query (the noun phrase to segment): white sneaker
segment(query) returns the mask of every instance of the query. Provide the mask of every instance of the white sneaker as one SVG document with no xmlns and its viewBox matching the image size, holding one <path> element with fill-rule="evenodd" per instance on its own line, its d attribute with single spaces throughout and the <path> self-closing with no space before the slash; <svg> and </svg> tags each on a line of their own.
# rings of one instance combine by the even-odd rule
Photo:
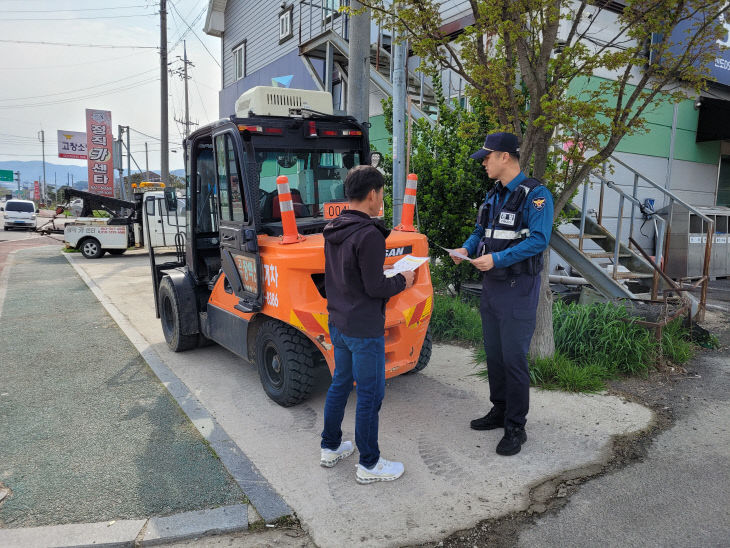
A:
<svg viewBox="0 0 730 548">
<path fill-rule="evenodd" d="M 372 469 L 368 469 L 358 463 L 356 470 L 356 479 L 359 484 L 367 484 L 379 481 L 394 481 L 403 475 L 404 471 L 404 466 L 401 462 L 389 461 L 381 457 Z"/>
<path fill-rule="evenodd" d="M 321 450 L 321 458 L 320 462 L 321 466 L 330 468 L 334 466 L 336 463 L 352 454 L 354 450 L 351 441 L 343 441 L 336 450 L 332 450 L 323 448 Z"/>
</svg>

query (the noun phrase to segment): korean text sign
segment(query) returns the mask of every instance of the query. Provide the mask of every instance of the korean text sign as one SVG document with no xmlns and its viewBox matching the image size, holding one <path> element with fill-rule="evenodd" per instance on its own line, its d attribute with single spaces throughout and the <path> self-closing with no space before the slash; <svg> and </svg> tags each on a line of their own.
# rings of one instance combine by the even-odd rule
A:
<svg viewBox="0 0 730 548">
<path fill-rule="evenodd" d="M 111 119 L 111 112 L 86 108 L 87 149 L 88 157 L 88 182 L 89 192 L 110 197 L 114 197 L 114 187 L 113 160 L 112 156 L 113 142 Z"/>
<path fill-rule="evenodd" d="M 58 130 L 57 134 L 58 140 L 58 156 L 61 158 L 87 159 L 87 133 L 81 132 Z"/>
</svg>

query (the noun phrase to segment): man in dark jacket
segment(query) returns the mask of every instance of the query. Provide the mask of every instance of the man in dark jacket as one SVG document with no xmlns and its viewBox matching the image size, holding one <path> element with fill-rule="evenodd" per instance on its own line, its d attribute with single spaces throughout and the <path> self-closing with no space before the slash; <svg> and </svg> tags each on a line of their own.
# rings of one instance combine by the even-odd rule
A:
<svg viewBox="0 0 730 548">
<path fill-rule="evenodd" d="M 330 336 L 334 347 L 335 369 L 325 403 L 321 450 L 321 466 L 330 467 L 353 452 L 352 441 L 342 441 L 341 424 L 349 395 L 355 381 L 357 397 L 355 439 L 360 455 L 356 471 L 356 480 L 363 484 L 379 481 L 393 481 L 404 473 L 403 464 L 381 458 L 378 444 L 378 416 L 385 389 L 385 362 L 384 339 L 385 307 L 387 299 L 413 285 L 414 272 L 405 272 L 389 278 L 384 275 L 385 239 L 389 233 L 380 220 L 372 219 L 382 208 L 384 179 L 381 173 L 372 166 L 360 165 L 350 170 L 343 185 L 350 207 L 325 227 L 325 284 L 328 306 Z"/>
</svg>

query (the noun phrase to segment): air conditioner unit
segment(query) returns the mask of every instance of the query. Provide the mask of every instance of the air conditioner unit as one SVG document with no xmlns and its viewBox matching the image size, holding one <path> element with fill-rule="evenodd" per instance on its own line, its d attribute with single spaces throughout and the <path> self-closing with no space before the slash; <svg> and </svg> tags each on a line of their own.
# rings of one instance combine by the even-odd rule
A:
<svg viewBox="0 0 730 548">
<path fill-rule="evenodd" d="M 296 111 L 302 109 L 311 110 L 330 115 L 333 115 L 333 103 L 331 94 L 329 92 L 283 88 L 268 86 L 256 86 L 243 93 L 236 102 L 235 107 L 236 116 L 243 118 L 247 117 L 252 113 L 259 116 L 290 116 L 292 110 Z"/>
</svg>

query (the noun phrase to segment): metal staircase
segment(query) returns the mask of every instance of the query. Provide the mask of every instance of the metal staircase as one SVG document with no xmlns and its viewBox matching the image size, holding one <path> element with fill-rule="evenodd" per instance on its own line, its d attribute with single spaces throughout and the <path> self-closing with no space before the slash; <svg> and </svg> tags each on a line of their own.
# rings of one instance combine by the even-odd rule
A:
<svg viewBox="0 0 730 548">
<path fill-rule="evenodd" d="M 324 1 L 308 2 L 309 12 L 299 24 L 299 53 L 303 63 L 321 91 L 331 89 L 331 82 L 323 81 L 312 61 L 319 60 L 337 70 L 347 83 L 349 50 L 348 35 L 348 18 L 346 14 L 328 20 L 324 17 L 321 22 L 314 23 L 319 12 L 327 10 Z M 437 110 L 435 93 L 423 75 L 418 75 L 407 69 L 406 74 L 408 94 L 410 101 L 409 112 L 413 119 L 426 119 L 431 125 L 435 123 L 429 114 Z M 370 45 L 370 84 L 386 96 L 392 97 L 393 91 L 391 53 L 380 40 Z M 325 69 L 325 77 L 331 73 Z"/>
<path fill-rule="evenodd" d="M 633 189 L 630 195 L 598 171 L 594 171 L 583 185 L 581 209 L 571 203 L 566 209 L 569 221 L 553 232 L 550 245 L 565 260 L 589 283 L 607 298 L 647 299 L 656 300 L 660 292 L 666 289 L 683 292 L 690 303 L 693 315 L 702 314 L 706 297 L 713 228 L 713 221 L 666 189 L 615 157 L 611 157 L 610 162 L 621 166 L 633 174 Z M 652 220 L 656 222 L 655 246 L 651 253 L 641 249 L 635 238 L 636 210 L 644 205 L 636 197 L 640 181 L 661 192 L 668 202 L 671 210 L 675 204 L 698 216 L 708 224 L 703 276 L 689 285 L 680 280 L 678 285 L 660 271 L 666 259 L 670 221 L 656 214 Z M 587 201 L 591 185 L 599 185 L 599 206 L 594 219 L 589 216 Z M 607 202 L 604 198 L 606 191 L 613 192 L 618 196 L 616 212 L 603 211 Z M 609 215 L 617 221 L 615 231 L 606 227 L 604 221 Z M 701 294 L 698 300 L 691 292 L 699 289 Z M 627 216 L 627 201 L 630 206 L 630 211 Z"/>
</svg>

